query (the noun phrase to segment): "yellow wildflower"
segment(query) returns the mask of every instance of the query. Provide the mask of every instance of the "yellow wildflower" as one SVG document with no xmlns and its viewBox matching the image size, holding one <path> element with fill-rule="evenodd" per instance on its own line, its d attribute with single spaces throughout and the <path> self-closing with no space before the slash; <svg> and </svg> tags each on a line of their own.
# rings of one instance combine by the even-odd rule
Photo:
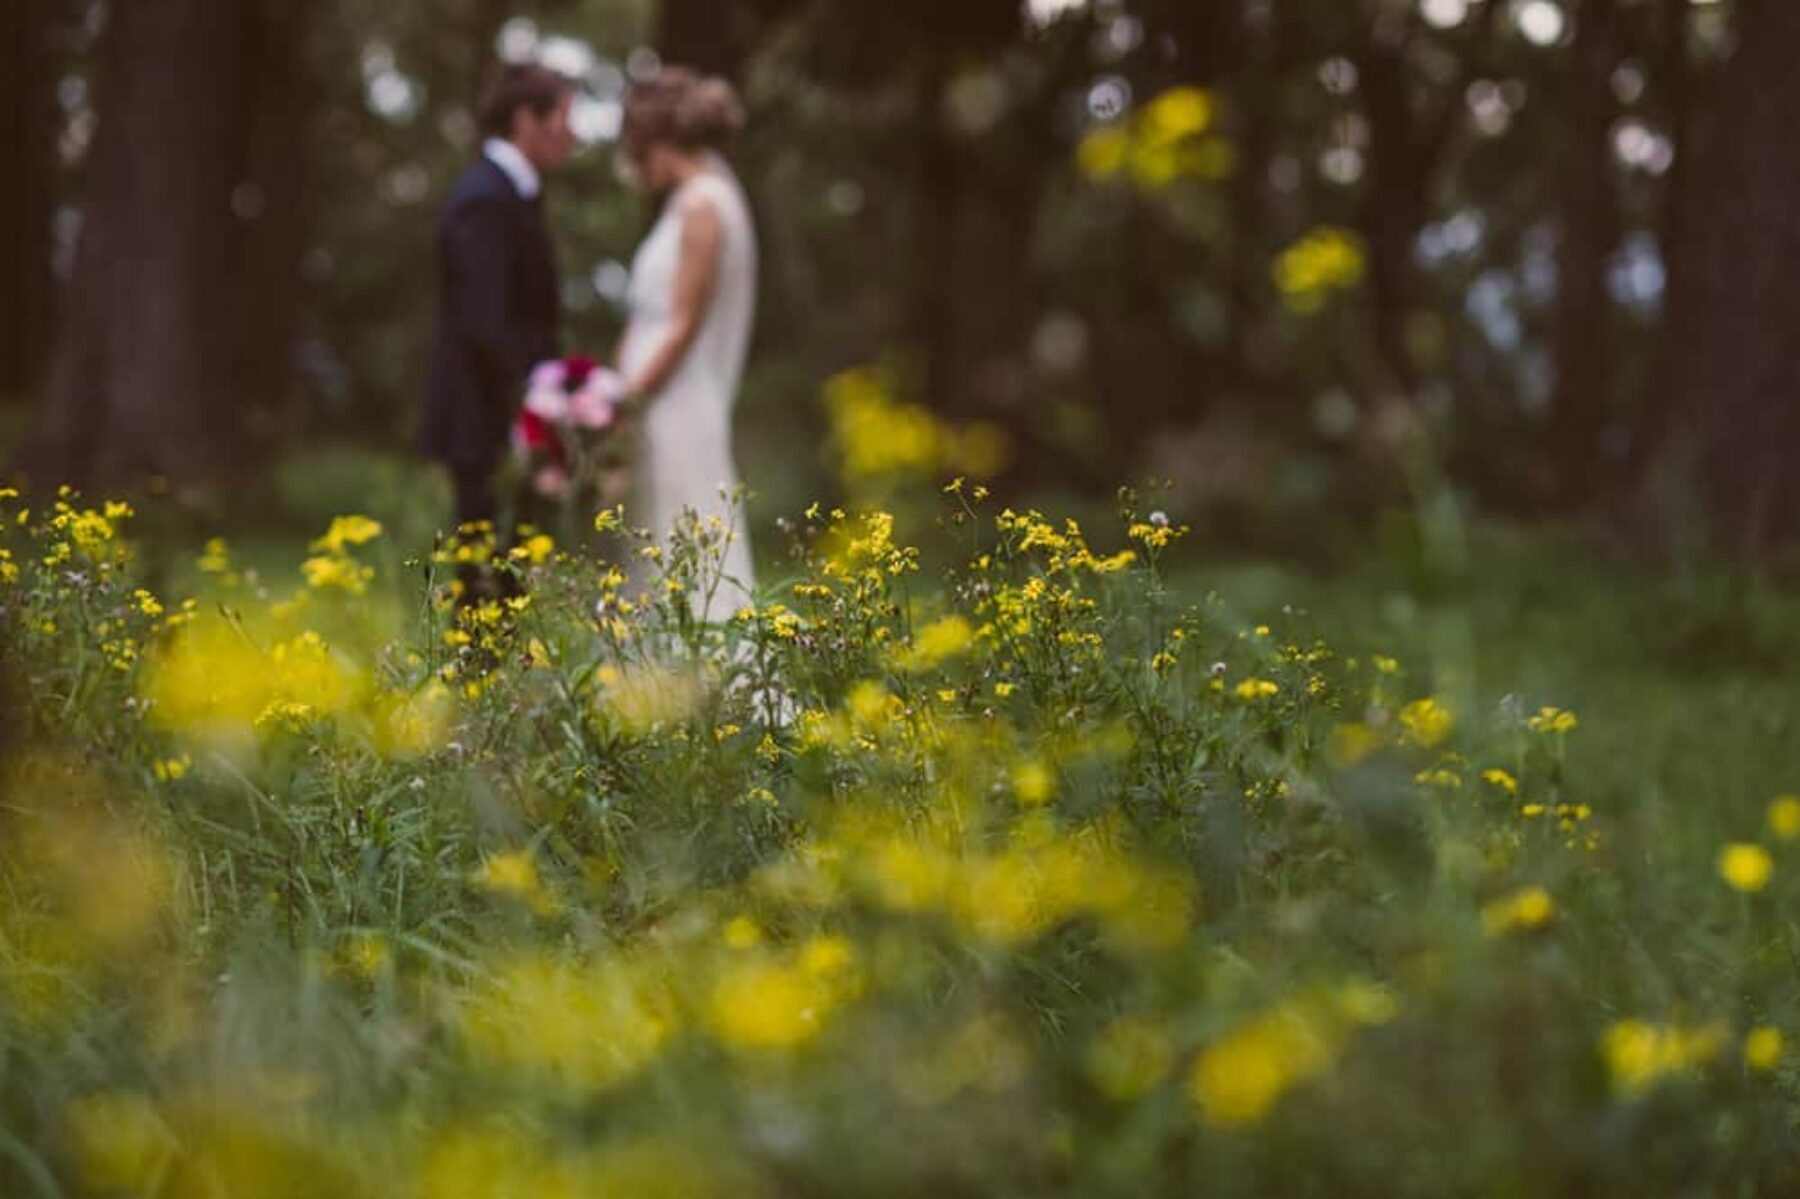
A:
<svg viewBox="0 0 1800 1199">
<path fill-rule="evenodd" d="M 1527 726 L 1531 731 L 1547 734 L 1563 734 L 1574 730 L 1580 725 L 1575 713 L 1550 706 L 1545 706 L 1527 720 Z"/>
<path fill-rule="evenodd" d="M 1555 904 L 1549 893 L 1540 886 L 1530 886 L 1483 906 L 1481 918 L 1484 929 L 1489 936 L 1500 936 L 1510 932 L 1536 929 L 1548 924 L 1555 916 Z"/>
<path fill-rule="evenodd" d="M 1762 846 L 1751 843 L 1732 843 L 1720 850 L 1717 866 L 1720 877 L 1735 890 L 1748 894 L 1759 892 L 1765 888 L 1772 874 L 1773 864 L 1770 854 Z"/>
<path fill-rule="evenodd" d="M 1035 759 L 1019 762 L 1013 769 L 1011 781 L 1014 793 L 1022 805 L 1035 806 L 1049 801 L 1055 793 L 1056 782 L 1055 775 L 1047 765 Z"/>
<path fill-rule="evenodd" d="M 930 671 L 968 652 L 975 640 L 974 628 L 967 619 L 960 615 L 952 615 L 933 623 L 918 631 L 910 648 L 901 655 L 901 664 L 905 669 L 915 672 Z"/>
<path fill-rule="evenodd" d="M 366 592 L 368 582 L 374 577 L 374 570 L 340 553 L 310 557 L 302 563 L 302 571 L 309 587 L 320 591 L 334 589 L 359 596 Z"/>
<path fill-rule="evenodd" d="M 813 940 L 792 961 L 755 959 L 728 966 L 714 986 L 708 1008 L 709 1024 L 716 1036 L 727 1045 L 744 1050 L 792 1050 L 811 1040 L 820 1032 L 829 1013 L 850 994 L 854 962 L 848 943 L 834 937 Z"/>
<path fill-rule="evenodd" d="M 324 536 L 312 543 L 313 552 L 332 554 L 342 554 L 351 546 L 362 545 L 382 535 L 383 529 L 379 523 L 365 516 L 351 515 L 335 518 Z"/>
<path fill-rule="evenodd" d="M 1503 791 L 1510 796 L 1517 796 L 1519 785 L 1515 777 L 1505 769 L 1492 768 L 1482 772 L 1483 781 Z"/>
<path fill-rule="evenodd" d="M 1447 705 L 1432 696 L 1407 704 L 1399 714 L 1399 720 L 1409 742 L 1429 748 L 1438 746 L 1450 737 L 1455 727 L 1455 715 Z"/>
<path fill-rule="evenodd" d="M 160 759 L 153 763 L 152 772 L 157 781 L 166 783 L 180 780 L 188 774 L 192 766 L 192 759 L 185 754 L 174 758 Z"/>
<path fill-rule="evenodd" d="M 497 971 L 490 985 L 477 991 L 459 1029 L 472 1054 L 488 1063 L 531 1072 L 583 1088 L 610 1088 L 623 1082 L 655 1058 L 676 1029 L 676 1008 L 658 974 L 627 957 L 609 957 L 585 968 L 542 956 L 527 956 Z"/>
<path fill-rule="evenodd" d="M 521 544 L 513 549 L 510 555 L 514 560 L 527 562 L 532 565 L 541 565 L 550 559 L 556 548 L 553 539 L 547 535 L 539 533 L 529 537 Z"/>
<path fill-rule="evenodd" d="M 510 897 L 523 903 L 540 916 L 554 915 L 557 905 L 544 885 L 531 853 L 522 850 L 488 857 L 475 877 L 475 885 L 490 893 Z"/>
<path fill-rule="evenodd" d="M 1776 1066 L 1785 1052 L 1785 1037 L 1778 1028 L 1762 1026 L 1754 1029 L 1746 1036 L 1743 1047 L 1744 1062 L 1751 1070 L 1768 1071 Z"/>
<path fill-rule="evenodd" d="M 727 922 L 722 931 L 722 939 L 729 948 L 740 950 L 753 948 L 762 943 L 762 933 L 754 921 L 747 917 L 740 915 Z"/>
<path fill-rule="evenodd" d="M 1784 795 L 1776 798 L 1769 805 L 1767 813 L 1767 821 L 1770 831 L 1780 840 L 1792 840 L 1800 836 L 1800 796 Z"/>
<path fill-rule="evenodd" d="M 1288 1002 L 1251 1021 L 1208 1048 L 1196 1062 L 1189 1089 L 1208 1124 L 1233 1128 L 1260 1122 L 1292 1087 L 1328 1071 L 1351 1030 L 1358 1025 L 1379 1024 L 1392 1019 L 1398 1006 L 1385 988 L 1353 983 L 1330 996 Z"/>
<path fill-rule="evenodd" d="M 231 564 L 227 543 L 223 538 L 213 537 L 206 542 L 203 553 L 197 562 L 198 569 L 204 573 L 214 575 L 222 575 L 230 572 Z"/>
<path fill-rule="evenodd" d="M 1601 1049 L 1615 1092 L 1623 1098 L 1639 1098 L 1665 1079 L 1690 1073 L 1716 1056 L 1725 1039 L 1725 1030 L 1717 1024 L 1694 1027 L 1654 1025 L 1634 1018 L 1616 1022 L 1602 1037 Z"/>
<path fill-rule="evenodd" d="M 1361 239 L 1345 229 L 1326 227 L 1314 231 L 1281 252 L 1272 270 L 1276 284 L 1290 310 L 1304 314 L 1318 311 L 1332 292 L 1352 289 L 1360 284 L 1364 274 L 1365 256 Z"/>
</svg>

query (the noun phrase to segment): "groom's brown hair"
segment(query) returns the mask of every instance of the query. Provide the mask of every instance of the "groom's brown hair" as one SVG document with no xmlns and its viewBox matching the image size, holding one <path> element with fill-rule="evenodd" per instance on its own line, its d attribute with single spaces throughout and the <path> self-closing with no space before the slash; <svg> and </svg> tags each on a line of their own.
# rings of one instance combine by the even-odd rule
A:
<svg viewBox="0 0 1800 1199">
<path fill-rule="evenodd" d="M 553 112 L 576 87 L 574 81 L 536 63 L 503 62 L 496 65 L 489 73 L 477 104 L 476 115 L 482 134 L 487 137 L 506 138 L 512 136 L 514 120 L 519 109 L 528 108 L 541 119 Z"/>
</svg>

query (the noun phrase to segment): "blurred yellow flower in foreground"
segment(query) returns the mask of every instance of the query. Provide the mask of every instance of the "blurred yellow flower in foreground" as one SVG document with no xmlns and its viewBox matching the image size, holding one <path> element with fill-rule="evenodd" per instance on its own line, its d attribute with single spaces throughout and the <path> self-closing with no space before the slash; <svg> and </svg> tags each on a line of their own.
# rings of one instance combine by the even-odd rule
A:
<svg viewBox="0 0 1800 1199">
<path fill-rule="evenodd" d="M 1322 996 L 1284 1003 L 1243 1025 L 1207 1048 L 1196 1062 L 1190 1082 L 1191 1093 L 1207 1123 L 1224 1128 L 1260 1123 L 1293 1087 L 1329 1071 L 1357 1027 L 1386 1023 L 1393 1018 L 1398 1007 L 1391 993 L 1375 984 L 1351 983 Z"/>
<path fill-rule="evenodd" d="M 417 1169 L 410 1193 L 422 1199 L 707 1199 L 758 1194 L 750 1180 L 734 1177 L 716 1153 L 697 1151 L 692 1142 L 653 1135 L 576 1153 L 564 1152 L 500 1120 L 492 1124 L 439 1131 Z"/>
<path fill-rule="evenodd" d="M 374 729 L 376 747 L 386 757 L 402 759 L 418 758 L 437 752 L 448 743 L 455 716 L 455 699 L 441 682 L 433 680 L 412 694 L 386 695 L 376 700 Z"/>
<path fill-rule="evenodd" d="M 1774 1069 L 1787 1051 L 1787 1040 L 1779 1028 L 1770 1028 L 1765 1024 L 1760 1028 L 1752 1028 L 1744 1040 L 1744 1065 L 1751 1069 Z"/>
<path fill-rule="evenodd" d="M 1741 893 L 1754 894 L 1764 889 L 1772 876 L 1773 862 L 1767 850 L 1753 843 L 1732 843 L 1720 850 L 1717 866 L 1719 876 L 1730 886 Z"/>
<path fill-rule="evenodd" d="M 477 1062 L 556 1081 L 577 1089 L 609 1089 L 639 1072 L 655 1059 L 679 1025 L 675 1003 L 654 963 L 619 955 L 587 965 L 531 955 L 504 965 L 464 1005 L 460 1029 L 464 1043 Z"/>
<path fill-rule="evenodd" d="M 203 740 L 242 738 L 260 723 L 327 718 L 347 711 L 359 701 L 368 683 L 366 675 L 310 631 L 262 649 L 244 628 L 219 616 L 194 621 L 148 660 L 143 687 L 153 721 L 162 728 Z"/>
<path fill-rule="evenodd" d="M 1450 737 L 1456 727 L 1455 713 L 1445 704 L 1433 696 L 1411 702 L 1401 709 L 1398 719 L 1409 742 L 1429 748 L 1438 746 Z"/>
<path fill-rule="evenodd" d="M 1547 925 L 1555 916 L 1555 904 L 1549 893 L 1540 886 L 1529 886 L 1484 906 L 1481 912 L 1481 918 L 1484 929 L 1489 936 L 1498 936 L 1509 932 L 1535 929 Z"/>
<path fill-rule="evenodd" d="M 1339 769 L 1347 769 L 1361 764 L 1382 748 L 1383 740 L 1380 732 L 1359 721 L 1339 725 L 1334 728 L 1327 743 L 1326 751 L 1328 760 Z"/>
<path fill-rule="evenodd" d="M 965 655 L 975 643 L 975 631 L 968 619 L 960 615 L 953 615 L 929 624 L 916 633 L 909 648 L 900 655 L 900 665 L 910 672 L 923 673 L 935 670 L 952 660 Z"/>
<path fill-rule="evenodd" d="M 1769 805 L 1767 813 L 1767 821 L 1770 831 L 1778 838 L 1784 840 L 1792 840 L 1800 837 L 1800 797 L 1789 795 L 1776 797 Z"/>
<path fill-rule="evenodd" d="M 1746 1036 L 1743 1047 L 1744 1062 L 1751 1070 L 1764 1071 L 1773 1069 L 1785 1053 L 1785 1037 L 1778 1028 L 1763 1026 L 1754 1029 Z"/>
<path fill-rule="evenodd" d="M 1716 1056 L 1726 1039 L 1724 1027 L 1716 1023 L 1700 1026 L 1658 1025 L 1634 1019 L 1616 1022 L 1602 1037 L 1601 1050 L 1615 1093 L 1626 1098 L 1639 1098 L 1667 1078 L 1690 1073 Z"/>
<path fill-rule="evenodd" d="M 96 1191 L 147 1193 L 164 1173 L 176 1149 L 174 1137 L 149 1098 L 137 1092 L 113 1091 L 90 1094 L 69 1104 L 63 1111 L 63 1120 L 84 1185 Z"/>
<path fill-rule="evenodd" d="M 860 976 L 853 947 L 841 938 L 821 936 L 791 953 L 728 963 L 713 986 L 708 1007 L 708 1024 L 716 1036 L 728 1046 L 748 1050 L 791 1050 L 815 1038 L 834 1009 L 860 991 Z"/>
<path fill-rule="evenodd" d="M 1160 1084 L 1167 1075 L 1173 1062 L 1173 1052 L 1166 1034 L 1158 1024 L 1145 1019 L 1127 1018 L 1115 1022 L 1104 1029 L 1089 1048 L 1086 1063 L 1089 1076 L 1107 1097 L 1119 1102 L 1128 1102 L 1143 1096 Z"/>
<path fill-rule="evenodd" d="M 476 885 L 483 890 L 520 901 L 540 916 L 553 915 L 559 908 L 541 878 L 534 859 L 528 851 L 521 850 L 487 857 L 475 878 Z"/>
<path fill-rule="evenodd" d="M 1048 765 L 1038 759 L 1027 759 L 1014 766 L 1011 775 L 1012 790 L 1022 805 L 1034 806 L 1046 803 L 1054 797 L 1056 789 L 1056 775 Z"/>
<path fill-rule="evenodd" d="M 683 723 L 697 714 L 707 697 L 707 687 L 701 676 L 692 670 L 644 666 L 623 670 L 607 665 L 597 674 L 604 688 L 602 695 L 603 705 L 629 733 L 642 735 Z"/>
</svg>

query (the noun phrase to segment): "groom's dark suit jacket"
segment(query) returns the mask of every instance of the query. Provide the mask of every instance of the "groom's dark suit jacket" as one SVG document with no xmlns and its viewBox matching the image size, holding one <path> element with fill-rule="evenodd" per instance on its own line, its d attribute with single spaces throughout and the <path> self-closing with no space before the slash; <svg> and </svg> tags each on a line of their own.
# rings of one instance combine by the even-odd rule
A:
<svg viewBox="0 0 1800 1199">
<path fill-rule="evenodd" d="M 439 300 L 420 444 L 426 454 L 463 471 L 492 471 L 498 465 L 530 371 L 537 364 L 557 356 L 560 296 L 556 264 L 541 201 L 522 198 L 505 172 L 484 156 L 468 168 L 453 188 L 441 209 L 436 235 Z"/>
</svg>

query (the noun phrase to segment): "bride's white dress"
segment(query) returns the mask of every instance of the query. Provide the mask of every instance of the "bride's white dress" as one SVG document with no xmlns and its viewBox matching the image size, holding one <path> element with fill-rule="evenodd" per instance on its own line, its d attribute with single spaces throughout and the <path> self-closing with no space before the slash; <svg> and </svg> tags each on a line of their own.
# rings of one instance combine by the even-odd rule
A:
<svg viewBox="0 0 1800 1199">
<path fill-rule="evenodd" d="M 722 237 L 716 284 L 711 303 L 689 352 L 663 390 L 650 399 L 645 415 L 634 500 L 628 512 L 632 523 L 647 525 L 664 544 L 684 509 L 721 520 L 735 534 L 723 561 L 724 580 L 706 607 L 704 595 L 693 598 L 702 620 L 721 620 L 749 601 L 755 583 L 743 505 L 733 499 L 740 484 L 732 448 L 732 419 L 755 319 L 758 247 L 748 204 L 740 185 L 722 159 L 715 158 L 705 170 L 681 186 L 667 201 L 662 216 L 634 258 L 629 296 L 631 317 L 621 353 L 621 367 L 627 378 L 639 373 L 667 336 L 674 308 L 684 214 L 692 204 L 709 203 L 719 215 Z"/>
</svg>

